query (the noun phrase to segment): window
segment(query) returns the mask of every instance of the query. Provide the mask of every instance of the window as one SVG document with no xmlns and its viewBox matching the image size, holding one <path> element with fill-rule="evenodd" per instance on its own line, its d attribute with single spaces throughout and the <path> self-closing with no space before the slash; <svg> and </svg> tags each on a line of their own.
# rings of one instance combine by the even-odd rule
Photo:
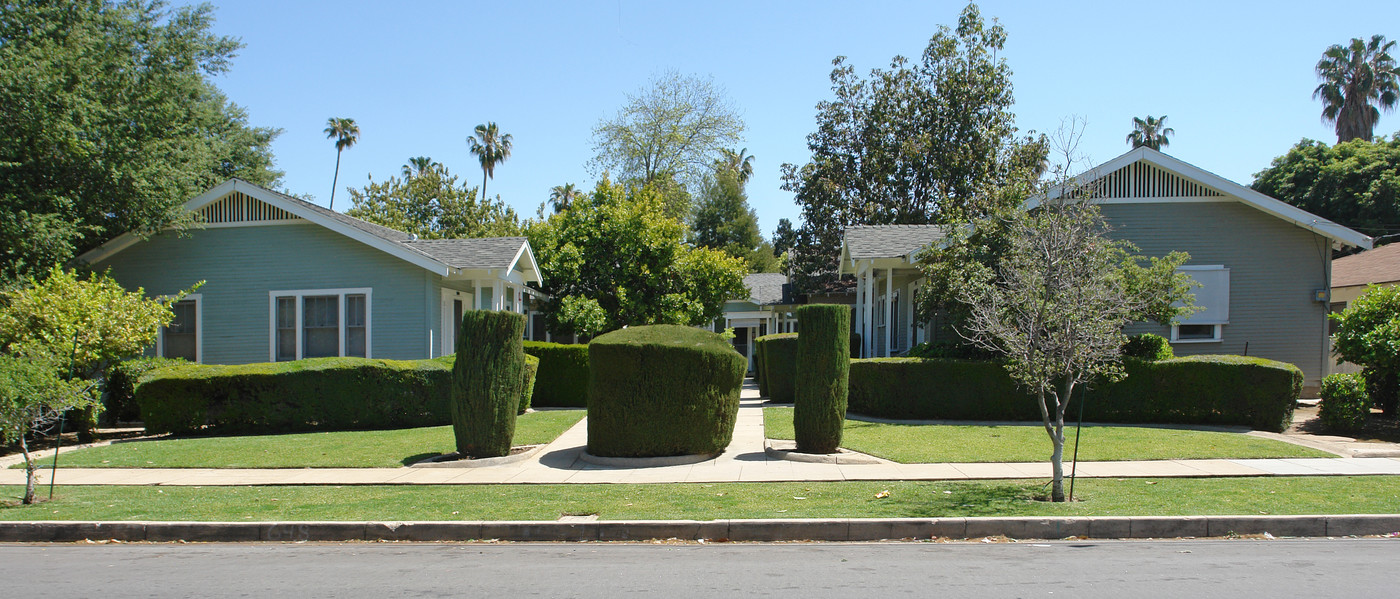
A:
<svg viewBox="0 0 1400 599">
<path fill-rule="evenodd" d="M 287 361 L 305 358 L 346 356 L 369 357 L 371 323 L 369 318 L 371 297 L 370 288 L 356 289 L 305 290 L 297 291 L 270 291 L 271 329 L 271 353 L 273 361 Z"/>
<path fill-rule="evenodd" d="M 192 294 L 172 305 L 173 319 L 167 326 L 162 328 L 157 339 L 157 352 L 159 356 L 167 358 L 179 358 L 198 363 L 200 359 L 200 295 Z"/>
<path fill-rule="evenodd" d="M 1220 342 L 1223 338 L 1223 326 L 1229 323 L 1229 269 L 1221 265 L 1213 266 L 1183 266 L 1179 270 L 1192 278 L 1199 286 L 1194 288 L 1195 304 L 1198 310 L 1182 320 L 1172 328 L 1170 341 L 1176 343 Z"/>
</svg>

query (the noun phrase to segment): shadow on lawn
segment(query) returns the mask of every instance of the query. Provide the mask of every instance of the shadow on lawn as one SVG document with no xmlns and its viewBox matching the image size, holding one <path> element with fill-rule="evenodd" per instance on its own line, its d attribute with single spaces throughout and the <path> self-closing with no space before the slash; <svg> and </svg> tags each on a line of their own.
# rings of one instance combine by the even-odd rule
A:
<svg viewBox="0 0 1400 599">
<path fill-rule="evenodd" d="M 893 501 L 892 507 L 896 517 L 955 517 L 1000 516 L 1019 511 L 1016 506 L 1022 506 L 1028 503 L 1039 503 L 1036 498 L 1048 492 L 1048 487 L 1038 484 L 1027 485 L 1000 483 L 971 484 L 951 486 L 945 484 L 932 483 L 921 486 L 918 493 L 897 493 L 882 501 Z"/>
<path fill-rule="evenodd" d="M 404 458 L 399 462 L 404 466 L 410 466 L 416 463 L 424 460 L 442 455 L 442 452 L 427 452 L 413 455 Z"/>
</svg>

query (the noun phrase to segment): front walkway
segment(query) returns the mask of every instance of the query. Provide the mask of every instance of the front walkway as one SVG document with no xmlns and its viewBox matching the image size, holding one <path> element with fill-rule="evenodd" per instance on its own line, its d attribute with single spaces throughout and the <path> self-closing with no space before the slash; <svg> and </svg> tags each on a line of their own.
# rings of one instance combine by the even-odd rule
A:
<svg viewBox="0 0 1400 599">
<path fill-rule="evenodd" d="M 721 456 L 698 464 L 644 468 L 620 468 L 588 464 L 579 458 L 586 444 L 586 418 L 528 460 L 505 465 L 477 468 L 171 469 L 62 468 L 61 456 L 57 483 L 65 485 L 175 485 L 179 486 L 391 484 L 395 485 L 523 483 L 697 483 L 864 480 L 946 480 L 1050 478 L 1049 461 L 1027 463 L 879 464 L 820 464 L 775 459 L 765 453 L 762 402 L 754 385 L 745 385 L 733 441 Z M 1400 475 L 1400 458 L 1376 457 L 1368 458 L 1228 459 L 1097 462 L 1079 462 L 1077 476 L 1087 478 L 1262 476 L 1335 475 Z M 23 485 L 25 473 L 17 469 L 0 470 L 0 485 Z M 45 469 L 39 479 L 46 485 L 50 471 Z"/>
</svg>

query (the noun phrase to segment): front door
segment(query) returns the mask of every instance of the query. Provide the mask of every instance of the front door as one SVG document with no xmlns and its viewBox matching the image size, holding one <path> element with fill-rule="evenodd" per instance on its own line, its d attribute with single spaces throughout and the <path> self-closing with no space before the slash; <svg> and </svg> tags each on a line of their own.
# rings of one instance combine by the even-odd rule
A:
<svg viewBox="0 0 1400 599">
<path fill-rule="evenodd" d="M 440 336 L 441 341 L 440 354 L 445 355 L 455 353 L 456 338 L 464 311 L 471 309 L 471 293 L 447 289 L 442 289 L 442 320 Z"/>
</svg>

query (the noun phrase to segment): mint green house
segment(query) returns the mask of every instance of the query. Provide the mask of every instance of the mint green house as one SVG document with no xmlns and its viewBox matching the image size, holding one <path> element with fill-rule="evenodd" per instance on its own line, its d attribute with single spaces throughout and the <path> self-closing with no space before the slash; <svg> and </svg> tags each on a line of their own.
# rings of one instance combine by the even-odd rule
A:
<svg viewBox="0 0 1400 599">
<path fill-rule="evenodd" d="M 404 359 L 430 358 L 454 352 L 456 325 L 464 311 L 478 309 L 506 310 L 529 314 L 539 294 L 525 284 L 540 281 L 539 268 L 524 237 L 429 240 L 366 222 L 234 178 L 187 202 L 185 207 L 202 226 L 179 235 L 171 230 L 144 239 L 127 233 L 79 257 L 94 270 L 106 270 L 127 289 L 143 288 L 151 296 L 174 294 L 204 280 L 204 285 L 175 306 L 176 320 L 159 333 L 156 354 L 214 364 L 236 364 L 334 356 Z"/>
</svg>

